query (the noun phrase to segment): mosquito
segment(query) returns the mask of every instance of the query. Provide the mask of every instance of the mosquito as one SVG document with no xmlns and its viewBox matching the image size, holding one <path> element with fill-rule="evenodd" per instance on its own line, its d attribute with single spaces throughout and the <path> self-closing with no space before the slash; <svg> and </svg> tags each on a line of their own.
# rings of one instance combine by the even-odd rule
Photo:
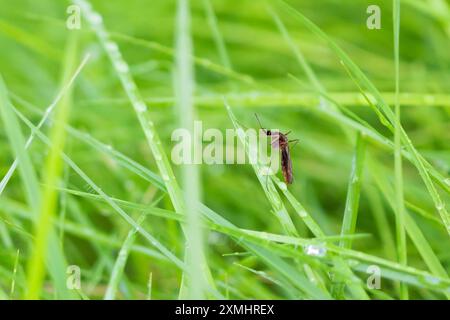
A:
<svg viewBox="0 0 450 320">
<path fill-rule="evenodd" d="M 294 146 L 298 143 L 299 139 L 289 140 L 287 136 L 291 133 L 291 130 L 286 133 L 280 133 L 282 132 L 268 130 L 263 128 L 258 116 L 255 112 L 255 116 L 259 124 L 261 129 L 266 135 L 271 137 L 271 144 L 273 148 L 279 148 L 281 151 L 281 164 L 284 180 L 287 185 L 292 184 L 293 180 L 292 165 L 292 161 L 290 156 L 290 152 L 289 143 L 295 143 Z"/>
</svg>

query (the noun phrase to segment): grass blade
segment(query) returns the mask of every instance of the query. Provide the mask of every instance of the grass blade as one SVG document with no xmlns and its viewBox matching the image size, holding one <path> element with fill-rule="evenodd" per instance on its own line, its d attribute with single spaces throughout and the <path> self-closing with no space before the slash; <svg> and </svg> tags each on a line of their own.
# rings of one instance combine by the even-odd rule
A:
<svg viewBox="0 0 450 320">
<path fill-rule="evenodd" d="M 62 98 L 56 113 L 56 121 L 51 130 L 50 139 L 54 147 L 49 153 L 45 162 L 44 176 L 44 180 L 47 185 L 44 189 L 39 215 L 35 227 L 35 235 L 33 245 L 33 250 L 27 266 L 27 285 L 28 291 L 26 295 L 26 299 L 39 299 L 45 275 L 45 260 L 49 253 L 50 244 L 54 239 L 55 233 L 52 227 L 52 219 L 56 214 L 57 200 L 58 194 L 51 186 L 58 183 L 62 173 L 62 163 L 59 154 L 64 148 L 66 137 L 64 126 L 68 122 L 71 105 L 71 93 L 70 89 Z M 77 55 L 76 38 L 72 36 L 69 40 L 66 50 L 67 53 L 64 70 L 63 83 L 68 83 L 71 73 L 74 68 Z"/>
<path fill-rule="evenodd" d="M 351 71 L 354 77 L 359 83 L 361 88 L 365 88 L 372 94 L 376 101 L 376 106 L 381 110 L 392 125 L 395 125 L 395 114 L 386 103 L 380 93 L 368 78 L 364 74 L 360 69 L 340 47 L 319 28 L 307 18 L 288 4 L 281 0 L 277 0 L 277 2 L 290 14 L 299 21 L 320 38 L 324 40 L 341 60 L 347 69 Z M 403 128 L 401 128 L 401 137 L 402 142 L 410 154 L 410 159 L 418 171 L 434 203 L 436 209 L 446 227 L 448 233 L 450 236 L 450 215 L 447 211 L 444 203 L 437 191 L 430 177 L 431 173 L 439 182 L 439 186 L 443 187 L 444 191 L 450 192 L 448 185 L 441 177 L 436 176 L 435 172 L 431 169 L 431 165 L 427 163 L 414 146 Z"/>
<path fill-rule="evenodd" d="M 133 229 L 129 231 L 125 240 L 119 252 L 113 268 L 109 282 L 104 296 L 104 300 L 113 300 L 115 299 L 119 284 L 124 271 L 127 260 L 132 246 L 135 240 L 138 230 L 137 228 L 133 228 Z M 142 215 L 136 223 L 139 227 L 144 220 L 145 216 L 146 215 Z"/>
<path fill-rule="evenodd" d="M 199 165 L 195 164 L 195 158 L 191 163 L 183 164 L 181 168 L 182 172 L 182 183 L 184 202 L 186 207 L 187 225 L 185 230 L 186 240 L 186 260 L 189 276 L 184 278 L 188 284 L 187 297 L 190 299 L 203 299 L 205 290 L 206 282 L 204 269 L 208 269 L 204 251 L 202 230 L 200 226 L 200 214 L 196 209 L 196 204 L 201 200 L 200 179 L 201 181 Z M 201 143 L 201 137 L 194 133 L 194 129 L 196 118 L 196 113 L 194 105 L 193 95 L 195 88 L 195 78 L 192 57 L 192 42 L 190 32 L 190 9 L 188 0 L 178 0 L 176 48 L 176 67 L 174 85 L 177 98 L 177 103 L 180 127 L 188 130 L 193 141 L 192 142 L 194 146 Z"/>
<path fill-rule="evenodd" d="M 341 230 L 341 236 L 350 235 L 355 233 L 358 214 L 361 185 L 362 176 L 364 167 L 365 149 L 365 140 L 359 133 L 356 138 L 355 154 L 352 163 L 352 167 L 348 185 L 347 196 L 343 220 Z M 337 274 L 332 290 L 333 296 L 341 300 L 344 296 L 343 293 L 345 286 L 342 277 Z M 343 248 L 352 248 L 352 239 L 344 239 L 340 241 L 339 246 Z"/>
<path fill-rule="evenodd" d="M 400 21 L 400 0 L 394 0 L 393 5 L 394 40 L 395 77 L 395 123 L 394 142 L 395 148 L 394 152 L 395 162 L 395 189 L 396 227 L 397 252 L 399 264 L 407 265 L 406 233 L 404 228 L 405 212 L 404 200 L 403 181 L 403 174 L 401 148 L 401 121 L 399 97 L 400 87 L 399 73 L 400 73 L 399 67 Z M 408 289 L 405 284 L 400 283 L 400 298 L 404 300 L 408 300 Z"/>
</svg>

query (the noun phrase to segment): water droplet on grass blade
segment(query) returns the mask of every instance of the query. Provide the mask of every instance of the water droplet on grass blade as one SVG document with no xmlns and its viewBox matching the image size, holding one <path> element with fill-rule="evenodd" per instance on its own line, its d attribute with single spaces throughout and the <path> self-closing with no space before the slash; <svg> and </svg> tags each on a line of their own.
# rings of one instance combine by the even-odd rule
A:
<svg viewBox="0 0 450 320">
<path fill-rule="evenodd" d="M 304 251 L 307 255 L 319 257 L 323 257 L 326 255 L 327 251 L 326 247 L 322 246 L 324 245 L 315 244 L 312 244 L 304 246 Z"/>
</svg>

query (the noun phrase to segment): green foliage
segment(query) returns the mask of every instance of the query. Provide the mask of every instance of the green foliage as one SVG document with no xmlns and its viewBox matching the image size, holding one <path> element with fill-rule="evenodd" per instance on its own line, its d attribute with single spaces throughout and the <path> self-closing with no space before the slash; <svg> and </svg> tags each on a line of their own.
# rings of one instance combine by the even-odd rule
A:
<svg viewBox="0 0 450 320">
<path fill-rule="evenodd" d="M 450 298 L 449 212 L 450 194 L 450 56 L 450 6 L 448 1 L 378 1 L 382 14 L 382 30 L 369 30 L 366 25 L 368 1 L 241 0 L 119 1 L 82 0 L 70 1 L 40 1 L 39 6 L 22 0 L 3 3 L 0 18 L 0 274 L 0 299 L 30 298 L 35 299 L 174 299 L 181 298 L 282 299 L 440 299 Z M 287 187 L 279 174 L 266 177 L 260 164 L 177 166 L 170 161 L 172 147 L 171 134 L 179 126 L 190 128 L 194 119 L 202 120 L 204 129 L 260 128 L 253 115 L 257 112 L 266 128 L 278 128 L 301 141 L 291 149 L 295 182 Z M 67 9 L 73 2 L 82 8 L 81 31 L 66 28 Z M 81 267 L 81 289 L 68 288 L 68 265 Z M 375 265 L 381 269 L 381 290 L 368 288 L 369 267 Z M 246 145 L 246 134 L 238 137 Z"/>
</svg>

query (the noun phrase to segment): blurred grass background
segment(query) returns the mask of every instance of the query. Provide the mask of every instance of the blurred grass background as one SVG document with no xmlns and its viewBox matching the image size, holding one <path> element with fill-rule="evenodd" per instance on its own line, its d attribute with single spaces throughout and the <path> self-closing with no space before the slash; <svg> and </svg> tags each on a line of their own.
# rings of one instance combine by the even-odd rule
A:
<svg viewBox="0 0 450 320">
<path fill-rule="evenodd" d="M 206 128 L 234 128 L 223 102 L 224 95 L 241 125 L 258 128 L 253 115 L 256 111 L 266 127 L 288 131 L 301 142 L 291 151 L 295 181 L 286 195 L 281 188 L 264 192 L 250 165 L 201 165 L 199 175 L 201 201 L 217 216 L 203 220 L 203 246 L 205 250 L 205 280 L 200 290 L 206 298 L 306 299 L 315 298 L 400 298 L 399 282 L 407 283 L 410 299 L 442 299 L 450 294 L 448 237 L 439 204 L 449 206 L 450 170 L 450 8 L 448 0 L 401 1 L 399 68 L 401 123 L 413 144 L 427 162 L 426 169 L 433 177 L 434 192 L 425 184 L 415 165 L 404 157 L 402 186 L 404 191 L 407 266 L 397 264 L 394 150 L 368 137 L 366 130 L 373 130 L 394 143 L 394 134 L 381 121 L 362 93 L 375 98 L 333 48 L 279 1 L 191 0 L 189 5 L 194 73 L 193 109 Z M 0 72 L 5 84 L 0 93 L 3 121 L 0 130 L 0 178 L 5 176 L 18 155 L 19 167 L 0 196 L 0 298 L 72 298 L 171 299 L 186 297 L 183 288 L 196 286 L 185 269 L 185 235 L 178 221 L 183 218 L 167 191 L 161 168 L 150 150 L 119 75 L 97 37 L 99 32 L 84 18 L 80 32 L 66 29 L 68 1 L 0 1 Z M 91 1 L 123 57 L 144 101 L 166 154 L 170 157 L 172 131 L 180 126 L 179 97 L 175 91 L 177 59 L 190 51 L 177 47 L 177 1 Z M 393 1 L 291 1 L 287 1 L 294 9 L 309 19 L 342 49 L 373 83 L 392 110 L 396 101 L 393 20 Z M 39 228 L 33 228 L 33 221 L 48 199 L 49 189 L 58 195 L 50 222 L 48 259 L 39 256 L 46 270 L 35 296 L 30 295 L 30 275 L 35 265 L 31 263 Z M 56 108 L 70 108 L 70 118 L 58 117 L 54 121 L 67 129 L 51 134 L 58 126 L 43 125 L 42 133 L 49 136 L 54 149 L 37 136 L 26 152 L 19 152 L 30 133 L 31 123 L 36 125 L 88 52 L 90 59 L 73 82 L 73 90 Z M 335 240 L 308 241 L 319 237 L 302 218 L 290 195 L 294 197 L 317 224 L 324 236 L 340 236 L 345 213 L 358 220 L 353 233 L 367 235 L 353 239 L 350 254 Z M 360 163 L 359 188 L 351 187 L 352 158 L 359 152 L 354 139 L 358 130 L 363 134 L 365 158 Z M 341 116 L 323 107 L 323 96 L 305 72 L 296 50 L 300 52 Z M 279 195 L 295 227 L 292 233 L 286 232 L 274 210 L 273 196 Z M 65 265 L 78 265 L 81 270 L 81 290 L 65 289 Z M 381 291 L 366 288 L 367 265 L 380 265 L 383 277 Z M 366 8 L 373 3 L 381 7 L 382 30 L 368 30 Z M 117 203 L 148 235 L 136 234 L 137 226 L 121 218 L 110 202 Z M 67 155 L 59 171 L 57 162 L 49 166 L 49 158 L 63 149 Z M 319 245 L 327 250 L 325 256 L 308 256 L 308 245 Z M 335 292 L 337 278 L 347 284 L 343 293 Z M 177 181 L 181 180 L 183 169 L 172 165 Z M 173 256 L 148 241 L 150 237 L 167 249 Z M 14 127 L 14 117 L 31 121 Z M 83 179 L 71 164 L 76 164 L 89 179 Z M 62 132 L 67 135 L 65 143 L 57 142 Z M 190 180 L 178 183 L 189 191 Z M 411 152 L 404 140 L 401 152 Z M 29 203 L 34 194 L 41 204 Z M 362 131 L 345 119 L 361 124 Z M 25 172 L 35 172 L 36 182 Z M 246 230 L 267 232 L 250 235 Z M 76 37 L 76 50 L 69 42 Z"/>
</svg>

